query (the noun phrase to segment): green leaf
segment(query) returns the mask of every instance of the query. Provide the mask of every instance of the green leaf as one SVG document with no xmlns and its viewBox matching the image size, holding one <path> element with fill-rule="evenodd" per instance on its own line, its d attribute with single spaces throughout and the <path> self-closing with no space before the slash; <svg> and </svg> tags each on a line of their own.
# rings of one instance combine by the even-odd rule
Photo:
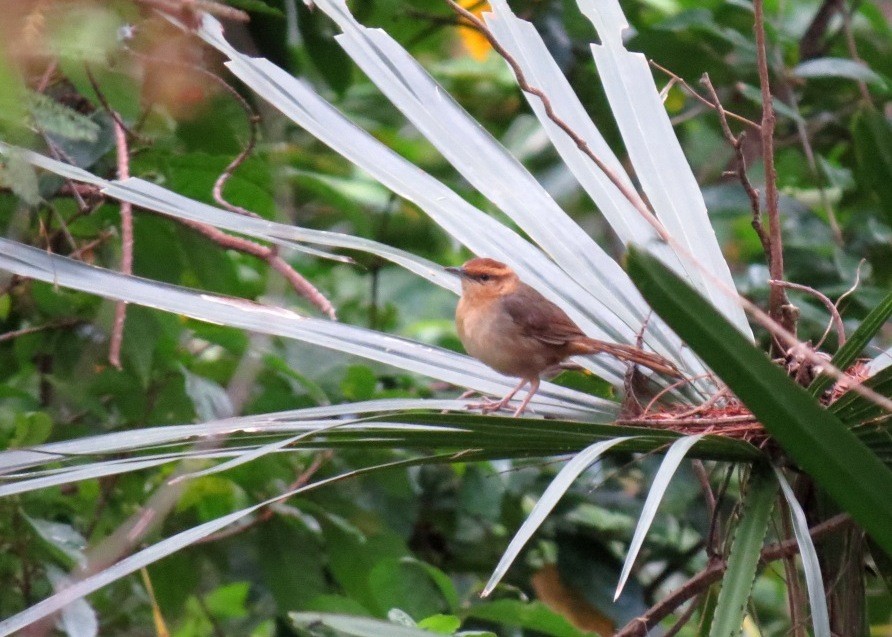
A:
<svg viewBox="0 0 892 637">
<path fill-rule="evenodd" d="M 865 397 L 852 390 L 849 390 L 828 407 L 829 411 L 836 415 L 843 423 L 853 426 L 875 420 L 884 415 L 892 417 L 884 409 Z M 887 367 L 864 382 L 864 386 L 884 396 L 892 396 L 892 367 Z"/>
<path fill-rule="evenodd" d="M 257 536 L 258 558 L 266 582 L 281 612 L 296 608 L 306 608 L 310 601 L 327 591 L 323 563 L 324 555 L 317 537 L 298 521 L 280 516 L 276 516 L 259 527 Z"/>
<path fill-rule="evenodd" d="M 319 11 L 313 11 L 303 2 L 297 2 L 297 11 L 298 29 L 304 42 L 306 53 L 329 87 L 338 93 L 343 93 L 350 85 L 354 63 L 334 40 L 335 29 L 333 23 Z"/>
<path fill-rule="evenodd" d="M 78 531 L 69 524 L 43 519 L 23 516 L 40 538 L 52 548 L 54 553 L 64 560 L 68 567 L 82 565 L 85 560 L 84 552 L 87 547 L 87 541 Z"/>
<path fill-rule="evenodd" d="M 72 140 L 79 140 L 92 142 L 96 141 L 100 131 L 99 125 L 89 117 L 85 116 L 43 94 L 31 92 L 28 100 L 31 113 L 38 127 L 44 131 Z"/>
<path fill-rule="evenodd" d="M 10 188 L 26 205 L 34 206 L 40 203 L 41 199 L 36 172 L 33 167 L 21 158 L 18 154 L 13 153 L 8 155 L 5 163 L 0 163 L 0 188 Z"/>
<path fill-rule="evenodd" d="M 572 626 L 568 620 L 550 609 L 540 602 L 525 603 L 517 600 L 505 599 L 473 605 L 468 611 L 468 616 L 475 618 L 498 623 L 507 626 L 516 626 L 552 637 L 582 637 L 589 634 L 579 630 Z"/>
<path fill-rule="evenodd" d="M 261 0 L 227 0 L 227 4 L 237 8 L 252 12 L 271 15 L 284 18 L 284 16 L 280 10 L 267 4 Z"/>
<path fill-rule="evenodd" d="M 774 97 L 772 101 L 773 108 L 778 115 L 789 118 L 800 123 L 805 123 L 800 115 L 796 110 Z M 748 84 L 740 83 L 736 86 L 741 94 L 756 105 L 761 105 L 762 101 L 762 96 L 759 88 Z"/>
<path fill-rule="evenodd" d="M 857 174 L 865 192 L 873 192 L 879 200 L 880 209 L 885 212 L 886 223 L 892 223 L 892 123 L 880 112 L 865 107 L 853 119 L 852 134 L 858 169 Z"/>
<path fill-rule="evenodd" d="M 438 586 L 420 562 L 407 558 L 382 560 L 378 562 L 368 575 L 368 584 L 380 609 L 400 608 L 414 619 L 422 618 L 449 610 Z"/>
<path fill-rule="evenodd" d="M 844 78 L 876 84 L 882 88 L 886 84 L 883 78 L 864 64 L 845 58 L 824 57 L 811 59 L 801 63 L 792 69 L 792 74 L 800 78 Z"/>
<path fill-rule="evenodd" d="M 892 554 L 892 500 L 887 496 L 892 490 L 892 471 L 831 413 L 821 407 L 805 389 L 799 386 L 723 318 L 707 301 L 653 257 L 631 247 L 628 262 L 629 272 L 636 285 L 655 310 L 715 372 L 744 403 L 798 466 L 813 477 L 888 553 Z"/>
<path fill-rule="evenodd" d="M 747 487 L 747 492 L 741 519 L 736 529 L 711 628 L 710 637 L 732 637 L 739 633 L 747 604 L 755 578 L 764 539 L 767 531 L 775 495 L 777 491 L 777 483 L 770 469 L 758 463 L 753 468 Z"/>
<path fill-rule="evenodd" d="M 297 627 L 308 629 L 319 626 L 325 626 L 335 630 L 340 634 L 355 637 L 439 637 L 438 633 L 418 628 L 400 625 L 375 619 L 342 615 L 336 615 L 320 613 L 305 613 L 290 613 L 289 618 Z"/>
<path fill-rule="evenodd" d="M 428 617 L 418 622 L 418 627 L 438 633 L 449 635 L 457 631 L 461 624 L 461 619 L 453 615 L 436 614 Z"/>
<path fill-rule="evenodd" d="M 838 369 L 844 370 L 850 366 L 861 353 L 877 332 L 885 325 L 892 313 L 892 293 L 889 293 L 864 319 L 859 326 L 847 341 L 836 353 L 831 360 L 831 364 Z M 825 374 L 820 374 L 808 387 L 813 396 L 818 396 L 832 383 L 832 378 Z"/>
<path fill-rule="evenodd" d="M 9 448 L 19 448 L 32 446 L 40 444 L 46 441 L 52 430 L 53 422 L 51 417 L 46 413 L 41 411 L 17 413 L 14 417 L 15 428 L 15 432 L 9 443 Z"/>
</svg>

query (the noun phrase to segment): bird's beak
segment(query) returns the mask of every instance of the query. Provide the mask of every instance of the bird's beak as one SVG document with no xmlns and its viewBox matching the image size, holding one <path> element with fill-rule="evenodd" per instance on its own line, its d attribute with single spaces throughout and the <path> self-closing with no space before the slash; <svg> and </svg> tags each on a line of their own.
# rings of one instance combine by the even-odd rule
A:
<svg viewBox="0 0 892 637">
<path fill-rule="evenodd" d="M 464 277 L 465 273 L 464 269 L 460 267 L 446 267 L 445 270 L 460 277 Z"/>
</svg>

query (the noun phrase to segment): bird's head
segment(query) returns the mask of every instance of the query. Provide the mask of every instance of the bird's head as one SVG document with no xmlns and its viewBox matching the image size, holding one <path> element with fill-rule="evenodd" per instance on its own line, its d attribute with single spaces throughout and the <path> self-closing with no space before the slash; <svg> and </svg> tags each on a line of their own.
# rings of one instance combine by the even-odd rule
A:
<svg viewBox="0 0 892 637">
<path fill-rule="evenodd" d="M 500 295 L 512 292 L 516 287 L 519 281 L 515 272 L 505 264 L 490 258 L 475 258 L 465 262 L 461 268 L 451 267 L 445 269 L 461 277 L 463 295 L 481 296 Z"/>
</svg>

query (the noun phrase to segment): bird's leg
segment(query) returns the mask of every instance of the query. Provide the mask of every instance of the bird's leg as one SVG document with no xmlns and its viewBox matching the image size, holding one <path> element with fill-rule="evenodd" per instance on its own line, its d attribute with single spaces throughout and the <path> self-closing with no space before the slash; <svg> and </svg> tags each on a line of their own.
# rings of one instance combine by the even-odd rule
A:
<svg viewBox="0 0 892 637">
<path fill-rule="evenodd" d="M 521 404 L 515 412 L 513 416 L 516 417 L 520 416 L 525 410 L 531 399 L 538 390 L 540 383 L 540 379 L 537 377 L 529 380 L 530 384 L 530 389 Z"/>
<path fill-rule="evenodd" d="M 480 409 L 483 413 L 498 411 L 504 408 L 512 399 L 517 393 L 528 381 L 527 379 L 521 379 L 518 385 L 499 401 L 486 400 L 485 402 L 469 404 L 466 408 L 471 409 Z"/>
</svg>

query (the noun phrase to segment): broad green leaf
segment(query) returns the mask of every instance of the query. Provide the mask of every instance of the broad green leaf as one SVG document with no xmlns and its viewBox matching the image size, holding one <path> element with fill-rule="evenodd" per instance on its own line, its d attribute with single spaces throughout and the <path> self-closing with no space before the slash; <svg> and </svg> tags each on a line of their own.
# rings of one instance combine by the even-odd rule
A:
<svg viewBox="0 0 892 637">
<path fill-rule="evenodd" d="M 843 78 L 875 84 L 882 88 L 886 84 L 882 77 L 872 70 L 866 65 L 847 58 L 822 57 L 808 60 L 797 65 L 791 70 L 792 74 L 800 78 Z"/>
<path fill-rule="evenodd" d="M 335 630 L 341 635 L 356 637 L 439 637 L 440 633 L 434 632 L 420 628 L 407 626 L 370 618 L 320 613 L 300 612 L 289 613 L 289 617 L 296 626 L 306 629 L 316 626 L 325 626 Z"/>
<path fill-rule="evenodd" d="M 892 292 L 864 318 L 859 326 L 842 347 L 833 356 L 831 364 L 838 369 L 844 370 L 848 368 L 862 352 L 869 342 L 886 323 L 892 315 Z M 816 377 L 809 387 L 809 391 L 815 396 L 819 396 L 832 382 L 832 378 L 825 374 Z"/>
<path fill-rule="evenodd" d="M 468 616 L 496 623 L 510 627 L 521 627 L 549 637 L 582 637 L 592 634 L 577 629 L 563 616 L 550 609 L 541 602 L 537 601 L 526 603 L 512 599 L 502 599 L 494 601 L 474 604 L 467 611 Z"/>
<path fill-rule="evenodd" d="M 307 55 L 330 88 L 339 94 L 343 94 L 350 85 L 354 65 L 341 48 L 337 46 L 333 40 L 333 26 L 329 20 L 324 17 L 322 13 L 309 7 L 303 2 L 297 2 L 295 7 L 297 12 L 297 25 L 304 44 Z"/>
<path fill-rule="evenodd" d="M 561 470 L 542 495 L 519 530 L 512 539 L 481 594 L 482 598 L 488 596 L 503 577 L 523 548 L 576 478 L 609 449 L 629 439 L 618 437 L 593 444 L 574 456 Z"/>
<path fill-rule="evenodd" d="M 892 500 L 887 496 L 892 490 L 892 471 L 831 413 L 821 407 L 809 393 L 753 346 L 704 299 L 654 258 L 634 248 L 629 255 L 628 266 L 631 276 L 653 307 L 703 359 L 744 403 L 796 464 L 815 479 L 888 553 L 892 554 Z"/>
<path fill-rule="evenodd" d="M 864 108 L 855 116 L 852 126 L 852 134 L 858 169 L 856 173 L 865 191 L 874 194 L 879 201 L 880 209 L 885 215 L 886 224 L 892 222 L 892 122 L 882 113 L 872 108 Z"/>
<path fill-rule="evenodd" d="M 418 622 L 418 627 L 442 634 L 450 635 L 459 629 L 461 623 L 461 619 L 453 615 L 436 614 L 425 618 Z"/>
<path fill-rule="evenodd" d="M 864 422 L 864 429 L 868 428 L 873 424 L 880 425 L 872 421 L 881 417 L 892 418 L 892 414 L 888 414 L 883 408 L 851 389 L 829 406 L 829 411 L 836 415 L 843 423 L 854 427 Z M 882 370 L 865 381 L 863 385 L 885 396 L 892 396 L 892 366 Z"/>
<path fill-rule="evenodd" d="M 281 612 L 296 608 L 304 608 L 315 597 L 327 591 L 326 578 L 324 567 L 325 556 L 319 539 L 299 521 L 280 516 L 276 516 L 259 527 L 257 546 L 259 562 L 269 587 Z"/>
<path fill-rule="evenodd" d="M 378 607 L 384 609 L 399 608 L 416 620 L 450 610 L 449 605 L 444 598 L 438 585 L 420 562 L 414 559 L 402 557 L 379 560 L 367 575 L 368 583 Z"/>
<path fill-rule="evenodd" d="M 777 482 L 769 468 L 757 463 L 751 472 L 740 520 L 736 528 L 711 627 L 710 637 L 730 637 L 739 633 L 757 571 L 761 551 L 769 523 L 774 500 L 777 492 Z"/>
<path fill-rule="evenodd" d="M 33 117 L 39 128 L 47 132 L 72 140 L 95 141 L 98 136 L 100 129 L 99 125 L 90 118 L 77 112 L 70 108 L 43 94 L 33 92 L 29 94 L 29 106 Z"/>
</svg>

